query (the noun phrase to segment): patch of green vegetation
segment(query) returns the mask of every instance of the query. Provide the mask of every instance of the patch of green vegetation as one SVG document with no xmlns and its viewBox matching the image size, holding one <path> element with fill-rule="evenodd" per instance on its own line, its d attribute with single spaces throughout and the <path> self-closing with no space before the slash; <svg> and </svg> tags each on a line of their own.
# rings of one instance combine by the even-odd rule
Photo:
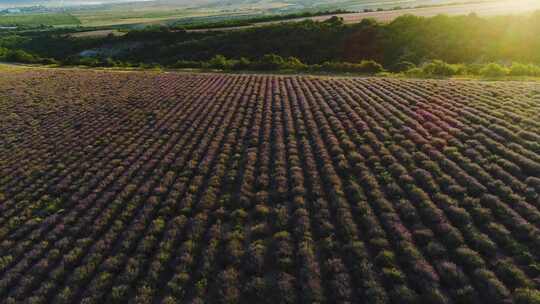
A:
<svg viewBox="0 0 540 304">
<path fill-rule="evenodd" d="M 34 219 L 40 221 L 44 217 L 57 213 L 64 211 L 62 210 L 64 202 L 61 198 L 53 197 L 46 195 L 32 207 Z"/>
<path fill-rule="evenodd" d="M 406 76 L 426 78 L 441 77 L 452 77 L 456 76 L 471 77 L 479 77 L 489 79 L 496 79 L 516 77 L 540 77 L 540 66 L 535 64 L 525 64 L 515 62 L 509 65 L 505 65 L 493 62 L 482 64 L 450 64 L 440 60 L 432 60 L 417 66 L 409 62 L 409 68 L 401 72 Z"/>
<path fill-rule="evenodd" d="M 4 270 L 13 260 L 13 257 L 11 255 L 8 255 L 0 257 L 0 271 Z"/>
<path fill-rule="evenodd" d="M 325 62 L 322 64 L 317 64 L 309 65 L 302 62 L 297 58 L 293 57 L 284 58 L 276 54 L 267 54 L 256 60 L 251 60 L 246 58 L 234 59 L 229 59 L 222 55 L 217 55 L 207 61 L 179 61 L 172 66 L 176 68 L 205 69 L 212 69 L 230 71 L 277 71 L 312 72 L 351 73 L 372 75 L 385 72 L 384 68 L 379 64 L 373 61 L 365 60 L 358 63 L 334 62 Z"/>
<path fill-rule="evenodd" d="M 48 201 L 44 209 L 44 211 L 50 214 L 52 214 L 61 211 L 62 201 L 59 199 L 55 199 L 51 201 Z"/>
<path fill-rule="evenodd" d="M 48 26 L 71 25 L 79 25 L 81 24 L 78 18 L 70 14 L 64 13 L 42 13 L 38 14 L 33 14 L 11 15 L 0 15 L 0 26 L 12 26 L 33 27 Z"/>
<path fill-rule="evenodd" d="M 17 49 L 13 50 L 0 47 L 0 61 L 10 62 L 25 63 L 32 63 L 53 64 L 57 62 L 52 59 L 38 57 L 23 50 Z"/>
</svg>

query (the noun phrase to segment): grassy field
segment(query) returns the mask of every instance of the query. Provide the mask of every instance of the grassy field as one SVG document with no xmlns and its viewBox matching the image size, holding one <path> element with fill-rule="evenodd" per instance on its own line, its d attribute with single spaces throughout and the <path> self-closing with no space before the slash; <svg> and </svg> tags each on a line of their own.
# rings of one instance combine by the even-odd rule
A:
<svg viewBox="0 0 540 304">
<path fill-rule="evenodd" d="M 8 303 L 389 303 L 536 303 L 540 297 L 540 86 L 536 83 L 291 76 L 129 72 L 24 68 L 17 73 L 0 73 L 0 216 L 0 297 Z"/>
<path fill-rule="evenodd" d="M 168 20 L 200 15 L 205 16 L 205 12 L 193 12 L 180 9 L 172 9 L 165 11 L 112 11 L 108 12 L 96 11 L 85 11 L 75 14 L 83 26 L 91 27 L 100 26 L 111 26 L 137 24 L 149 24 L 162 22 Z"/>
<path fill-rule="evenodd" d="M 165 24 L 169 22 L 186 18 L 211 17 L 233 17 L 237 15 L 255 15 L 268 12 L 273 9 L 284 7 L 287 4 L 273 2 L 266 4 L 248 4 L 232 6 L 228 6 L 218 5 L 214 6 L 196 5 L 180 5 L 176 6 L 172 4 L 147 4 L 143 2 L 135 5 L 128 5 L 114 6 L 107 10 L 82 10 L 74 13 L 81 21 L 84 26 L 110 26 L 127 25 L 150 24 Z"/>
<path fill-rule="evenodd" d="M 80 20 L 76 17 L 70 14 L 59 13 L 55 13 L 47 14 L 43 13 L 43 14 L 12 15 L 0 15 L 0 26 L 37 26 L 41 25 L 50 26 L 75 26 L 81 24 Z"/>
</svg>

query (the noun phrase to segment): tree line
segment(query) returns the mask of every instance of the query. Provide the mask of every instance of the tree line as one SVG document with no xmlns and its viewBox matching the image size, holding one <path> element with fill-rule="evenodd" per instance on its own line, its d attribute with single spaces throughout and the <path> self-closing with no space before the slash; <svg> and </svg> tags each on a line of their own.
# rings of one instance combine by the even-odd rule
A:
<svg viewBox="0 0 540 304">
<path fill-rule="evenodd" d="M 294 58 L 305 65 L 322 65 L 326 63 L 357 64 L 364 60 L 377 62 L 389 71 L 400 72 L 420 67 L 437 60 L 453 65 L 463 64 L 478 72 L 482 65 L 493 62 L 509 69 L 514 61 L 527 66 L 540 63 L 540 54 L 536 51 L 540 46 L 540 11 L 528 16 L 507 16 L 483 18 L 474 14 L 453 17 L 442 15 L 427 18 L 408 15 L 400 17 L 389 23 L 380 23 L 371 19 L 366 19 L 357 24 L 350 25 L 344 24 L 342 19 L 335 17 L 323 22 L 308 20 L 300 22 L 290 22 L 236 31 L 200 32 L 196 33 L 164 27 L 151 27 L 140 30 L 132 30 L 122 37 L 109 36 L 98 38 L 81 37 L 75 38 L 69 36 L 69 30 L 11 32 L 0 35 L 0 46 L 10 50 L 19 50 L 29 53 L 35 58 L 50 58 L 64 64 L 98 64 L 115 62 L 124 65 L 156 65 L 171 67 L 195 62 L 201 66 L 220 55 L 235 61 L 261 61 L 266 55 L 274 54 L 283 58 Z M 83 57 L 79 55 L 86 50 L 95 50 L 93 57 Z M 450 73 L 460 73 L 458 68 Z"/>
</svg>

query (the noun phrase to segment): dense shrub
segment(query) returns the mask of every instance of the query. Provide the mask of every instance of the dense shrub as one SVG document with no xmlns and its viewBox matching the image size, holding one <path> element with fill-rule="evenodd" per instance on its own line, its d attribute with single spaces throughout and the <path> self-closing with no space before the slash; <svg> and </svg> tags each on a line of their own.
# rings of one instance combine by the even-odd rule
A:
<svg viewBox="0 0 540 304">
<path fill-rule="evenodd" d="M 510 73 L 509 72 L 508 68 L 502 66 L 496 63 L 490 63 L 483 67 L 480 71 L 480 75 L 486 77 L 501 77 L 506 76 Z"/>
<path fill-rule="evenodd" d="M 406 72 L 410 71 L 414 74 L 413 69 L 414 69 L 418 66 L 412 62 L 408 61 L 403 61 L 396 64 L 392 67 L 392 71 L 397 72 Z"/>
<path fill-rule="evenodd" d="M 231 69 L 234 65 L 234 63 L 230 60 L 228 60 L 225 56 L 221 55 L 218 54 L 212 58 L 207 62 L 207 66 L 211 68 L 216 69 L 226 70 Z"/>
<path fill-rule="evenodd" d="M 385 71 L 382 65 L 372 60 L 362 60 L 359 65 L 359 69 L 362 73 L 375 74 Z"/>
<path fill-rule="evenodd" d="M 540 76 L 540 67 L 537 66 L 532 64 L 524 64 L 515 62 L 510 66 L 509 71 L 509 75 L 512 76 Z"/>
<path fill-rule="evenodd" d="M 340 72 L 353 73 L 370 74 L 374 74 L 379 73 L 384 71 L 384 68 L 379 64 L 374 61 L 370 60 L 364 60 L 357 64 L 356 63 L 340 62 L 325 62 L 314 70 L 318 70 L 330 72 Z"/>
<path fill-rule="evenodd" d="M 269 54 L 265 55 L 260 59 L 254 63 L 254 67 L 259 70 L 264 70 L 269 71 L 274 70 L 278 70 L 282 69 L 285 65 L 286 62 L 284 58 L 278 55 L 274 54 Z"/>
<path fill-rule="evenodd" d="M 423 74 L 427 75 L 436 76 L 447 76 L 445 77 L 457 75 L 460 71 L 460 67 L 458 66 L 446 63 L 440 60 L 436 60 L 429 62 L 421 66 Z"/>
<path fill-rule="evenodd" d="M 8 51 L 4 56 L 5 60 L 8 61 L 13 62 L 32 63 L 36 63 L 40 60 L 33 55 L 26 52 L 22 50 L 15 50 L 13 51 Z"/>
</svg>

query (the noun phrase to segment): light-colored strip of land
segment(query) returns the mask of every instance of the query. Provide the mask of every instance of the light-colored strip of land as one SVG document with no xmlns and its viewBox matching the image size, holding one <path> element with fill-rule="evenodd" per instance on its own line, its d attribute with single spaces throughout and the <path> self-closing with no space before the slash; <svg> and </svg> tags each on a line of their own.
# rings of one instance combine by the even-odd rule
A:
<svg viewBox="0 0 540 304">
<path fill-rule="evenodd" d="M 84 38 L 93 37 L 91 38 L 104 37 L 109 35 L 120 36 L 126 34 L 125 32 L 121 32 L 117 30 L 98 30 L 94 31 L 90 31 L 74 33 L 69 35 L 70 37 L 79 38 Z"/>
</svg>

